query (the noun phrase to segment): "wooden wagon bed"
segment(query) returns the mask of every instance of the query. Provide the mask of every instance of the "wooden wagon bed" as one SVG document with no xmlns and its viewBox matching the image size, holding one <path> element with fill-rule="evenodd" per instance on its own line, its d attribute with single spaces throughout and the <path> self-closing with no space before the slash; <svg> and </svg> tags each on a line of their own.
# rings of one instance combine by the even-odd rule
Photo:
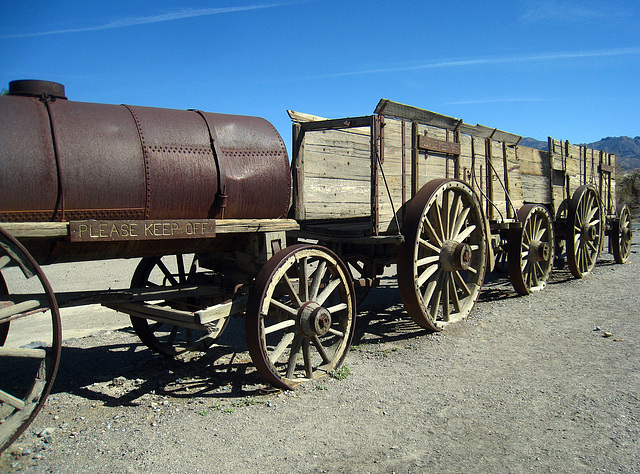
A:
<svg viewBox="0 0 640 474">
<path fill-rule="evenodd" d="M 370 235 L 397 233 L 404 207 L 428 181 L 438 178 L 452 178 L 464 181 L 478 194 L 485 216 L 499 229 L 508 223 L 516 221 L 516 210 L 528 203 L 542 203 L 555 216 L 563 203 L 571 198 L 574 191 L 581 185 L 595 185 L 607 215 L 615 215 L 615 155 L 552 138 L 548 138 L 548 150 L 533 149 L 520 144 L 522 137 L 490 127 L 466 124 L 462 120 L 383 99 L 378 103 L 374 115 L 327 120 L 313 115 L 288 111 L 294 123 L 292 168 L 294 180 L 294 217 L 306 228 L 312 223 L 317 227 L 318 221 L 360 220 L 368 223 Z"/>
</svg>

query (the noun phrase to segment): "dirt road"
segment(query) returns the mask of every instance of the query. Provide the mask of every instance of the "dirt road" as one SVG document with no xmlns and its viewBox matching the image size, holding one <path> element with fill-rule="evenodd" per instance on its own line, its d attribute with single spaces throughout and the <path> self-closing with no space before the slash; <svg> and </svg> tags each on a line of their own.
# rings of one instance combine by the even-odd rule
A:
<svg viewBox="0 0 640 474">
<path fill-rule="evenodd" d="M 25 434 L 2 457 L 2 470 L 32 472 L 311 472 L 598 472 L 638 472 L 640 459 L 640 256 L 635 242 L 629 263 L 617 266 L 606 253 L 591 275 L 576 281 L 565 271 L 556 271 L 547 290 L 528 297 L 517 297 L 505 279 L 491 278 L 470 318 L 431 335 L 411 323 L 401 307 L 394 279 L 385 280 L 360 309 L 356 335 L 342 379 L 326 379 L 292 392 L 273 391 L 263 385 L 252 369 L 243 339 L 242 320 L 233 320 L 215 349 L 188 362 L 168 361 L 139 345 L 131 330 L 90 328 L 67 335 L 59 375 L 46 407 Z M 127 281 L 132 272 L 115 270 L 112 275 Z"/>
</svg>

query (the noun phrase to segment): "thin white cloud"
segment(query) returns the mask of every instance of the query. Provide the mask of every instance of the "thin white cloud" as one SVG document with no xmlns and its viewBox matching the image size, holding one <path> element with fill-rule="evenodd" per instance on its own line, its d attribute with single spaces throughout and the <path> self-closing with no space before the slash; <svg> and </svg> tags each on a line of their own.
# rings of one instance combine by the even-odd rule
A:
<svg viewBox="0 0 640 474">
<path fill-rule="evenodd" d="M 444 105 L 469 105 L 480 104 L 499 103 L 522 102 L 540 102 L 546 99 L 534 98 L 518 98 L 512 97 L 510 98 L 501 98 L 483 99 L 460 101 L 449 102 Z"/>
<path fill-rule="evenodd" d="M 147 24 L 180 20 L 190 18 L 221 14 L 256 10 L 287 6 L 292 4 L 305 3 L 300 1 L 285 2 L 261 5 L 252 5 L 232 7 L 190 9 L 184 9 L 155 15 L 124 18 L 103 24 L 78 28 L 71 28 L 67 29 L 5 35 L 0 36 L 0 39 L 8 39 L 38 37 L 43 36 L 104 30 L 115 29 Z"/>
<path fill-rule="evenodd" d="M 519 19 L 529 22 L 553 21 L 570 22 L 577 22 L 599 20 L 609 18 L 619 18 L 625 15 L 624 9 L 618 7 L 612 2 L 599 2 L 595 3 L 591 2 L 570 2 L 554 0 L 534 0 L 526 3 L 525 9 Z"/>
<path fill-rule="evenodd" d="M 474 66 L 504 64 L 527 63 L 547 61 L 553 61 L 573 59 L 586 59 L 590 58 L 623 56 L 640 55 L 640 47 L 632 47 L 628 48 L 624 48 L 601 50 L 543 53 L 515 56 L 506 56 L 471 59 L 463 59 L 445 60 L 405 66 L 371 69 L 327 74 L 315 76 L 307 79 L 332 78 L 387 73 L 414 71 L 434 69 L 455 68 Z"/>
</svg>

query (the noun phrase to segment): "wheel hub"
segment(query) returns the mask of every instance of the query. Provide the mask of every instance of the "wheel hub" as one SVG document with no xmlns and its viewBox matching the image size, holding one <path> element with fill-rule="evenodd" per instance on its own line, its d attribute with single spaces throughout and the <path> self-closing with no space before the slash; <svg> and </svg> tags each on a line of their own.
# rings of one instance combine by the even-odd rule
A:
<svg viewBox="0 0 640 474">
<path fill-rule="evenodd" d="M 534 262 L 545 261 L 549 260 L 550 254 L 550 248 L 547 242 L 534 241 L 530 243 L 529 254 L 529 260 Z"/>
<path fill-rule="evenodd" d="M 299 321 L 299 328 L 304 335 L 308 337 L 319 336 L 326 334 L 329 330 L 332 323 L 331 314 L 327 309 L 315 302 L 306 302 L 300 309 L 298 313 Z"/>
<path fill-rule="evenodd" d="M 472 254 L 471 247 L 465 243 L 460 243 L 454 240 L 449 240 L 444 243 L 440 253 L 440 263 L 443 269 L 450 272 L 463 270 L 467 270 L 471 266 Z"/>
<path fill-rule="evenodd" d="M 582 230 L 581 235 L 581 239 L 586 242 L 586 241 L 590 241 L 590 242 L 595 240 L 597 236 L 597 230 L 595 226 L 594 225 L 584 224 Z"/>
<path fill-rule="evenodd" d="M 622 239 L 628 241 L 630 241 L 632 238 L 633 232 L 631 228 L 632 227 L 627 227 L 623 229 L 622 234 Z"/>
</svg>

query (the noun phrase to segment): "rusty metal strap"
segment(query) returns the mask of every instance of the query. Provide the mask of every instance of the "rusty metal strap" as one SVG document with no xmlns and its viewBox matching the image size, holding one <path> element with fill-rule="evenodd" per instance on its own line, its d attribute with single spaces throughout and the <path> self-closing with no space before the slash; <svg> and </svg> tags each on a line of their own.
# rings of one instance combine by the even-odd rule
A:
<svg viewBox="0 0 640 474">
<path fill-rule="evenodd" d="M 56 173 L 58 181 L 58 192 L 52 220 L 58 220 L 63 221 L 65 220 L 64 193 L 65 188 L 63 180 L 63 176 L 60 163 L 60 156 L 54 123 L 51 110 L 49 103 L 55 101 L 55 97 L 52 98 L 45 94 L 39 100 L 44 103 L 47 113 L 51 135 L 56 169 Z"/>
<path fill-rule="evenodd" d="M 222 157 L 222 153 L 218 146 L 218 140 L 214 124 L 207 115 L 200 110 L 192 109 L 192 111 L 198 114 L 204 121 L 207 127 L 209 133 L 212 151 L 216 162 L 218 173 L 218 189 L 216 202 L 216 206 L 220 208 L 219 217 L 224 218 L 224 209 L 226 208 L 228 199 L 226 181 L 227 183 L 227 177 L 225 161 Z"/>
<path fill-rule="evenodd" d="M 142 129 L 142 125 L 132 106 L 122 104 L 131 114 L 137 128 L 142 147 L 145 170 L 145 184 L 146 190 L 144 218 L 148 218 L 149 214 L 151 198 L 150 177 L 149 151 L 145 139 L 144 130 Z"/>
</svg>

